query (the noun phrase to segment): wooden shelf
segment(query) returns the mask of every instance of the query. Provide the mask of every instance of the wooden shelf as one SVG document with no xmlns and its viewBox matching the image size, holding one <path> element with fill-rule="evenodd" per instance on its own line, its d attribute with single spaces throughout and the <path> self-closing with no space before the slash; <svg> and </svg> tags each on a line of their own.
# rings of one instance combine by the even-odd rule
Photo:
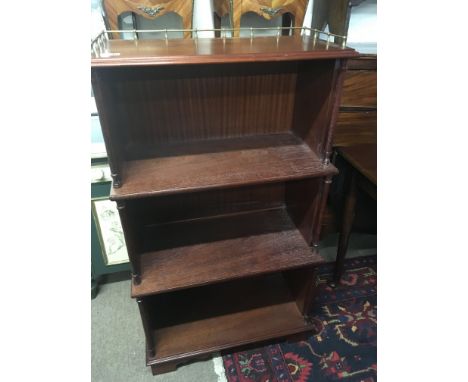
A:
<svg viewBox="0 0 468 382">
<path fill-rule="evenodd" d="M 137 297 L 244 277 L 322 263 L 323 259 L 317 252 L 309 247 L 290 218 L 285 208 L 278 208 L 269 210 L 249 212 L 197 219 L 150 227 L 144 235 L 146 248 L 156 248 L 156 250 L 142 254 L 140 258 L 142 274 L 140 285 L 132 284 L 132 297 Z"/>
<path fill-rule="evenodd" d="M 358 53 L 354 50 L 349 48 L 343 49 L 335 44 L 328 44 L 324 41 L 314 39 L 308 36 L 281 36 L 280 38 L 272 37 L 257 37 L 253 39 L 245 38 L 230 38 L 225 40 L 218 38 L 182 39 L 158 40 L 109 40 L 106 57 L 92 57 L 91 62 L 92 67 L 133 66 L 176 65 L 217 63 L 230 63 L 322 59 L 331 59 L 351 57 L 357 57 Z"/>
<path fill-rule="evenodd" d="M 158 147 L 152 146 L 151 152 L 141 147 L 128 147 L 130 157 L 136 152 L 149 156 L 158 156 L 147 159 L 125 161 L 123 167 L 123 185 L 119 188 L 112 188 L 110 200 L 127 199 L 209 189 L 282 181 L 334 174 L 338 172 L 332 164 L 324 166 L 315 153 L 301 139 L 290 133 L 284 133 L 202 141 L 168 144 Z"/>
<path fill-rule="evenodd" d="M 247 279 L 149 297 L 144 304 L 148 306 L 151 330 L 155 345 L 155 356 L 147 355 L 147 365 L 156 365 L 186 357 L 197 356 L 253 342 L 282 337 L 314 329 L 313 325 L 307 322 L 301 314 L 282 274 L 278 273 L 251 279 Z"/>
</svg>

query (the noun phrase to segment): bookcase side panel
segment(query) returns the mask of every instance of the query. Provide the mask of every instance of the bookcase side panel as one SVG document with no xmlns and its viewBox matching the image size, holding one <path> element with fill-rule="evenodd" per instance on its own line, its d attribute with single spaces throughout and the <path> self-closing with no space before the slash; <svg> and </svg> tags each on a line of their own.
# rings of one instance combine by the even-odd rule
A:
<svg viewBox="0 0 468 382">
<path fill-rule="evenodd" d="M 136 300 L 138 305 L 144 331 L 146 343 L 146 352 L 149 357 L 153 357 L 155 354 L 155 340 L 154 340 L 150 322 L 151 318 L 148 311 L 148 302 L 144 299 L 141 298 Z"/>
<path fill-rule="evenodd" d="M 335 131 L 338 118 L 341 101 L 343 87 L 344 83 L 345 75 L 347 69 L 348 59 L 340 59 L 336 60 L 334 74 L 333 86 L 333 90 L 331 102 L 331 113 L 329 126 L 327 132 L 325 144 L 325 159 L 327 163 L 330 161 L 330 157 L 332 153 L 332 148 Z"/>
<path fill-rule="evenodd" d="M 318 215 L 318 211 L 320 203 L 321 178 L 314 178 L 295 181 L 287 182 L 285 186 L 285 200 L 289 215 L 301 233 L 305 240 L 310 245 L 312 241 L 314 229 Z"/>
<path fill-rule="evenodd" d="M 283 275 L 287 284 L 289 287 L 298 308 L 302 315 L 307 319 L 310 317 L 315 296 L 317 292 L 317 267 L 305 267 L 298 269 L 284 271 Z"/>
<path fill-rule="evenodd" d="M 319 60 L 317 61 L 306 61 L 300 64 L 298 73 L 292 129 L 294 133 L 305 141 L 318 156 L 324 162 L 328 155 L 328 142 L 329 140 L 333 114 L 336 101 L 337 80 L 340 69 L 339 61 L 335 60 Z"/>
<path fill-rule="evenodd" d="M 122 180 L 122 163 L 123 159 L 122 155 L 123 151 L 122 141 L 119 132 L 119 121 L 118 116 L 115 112 L 115 107 L 113 103 L 112 84 L 109 80 L 109 69 L 100 69 L 92 68 L 92 86 L 101 127 L 107 152 L 109 165 L 111 172 L 111 176 L 113 180 L 113 187 L 120 187 Z"/>
</svg>

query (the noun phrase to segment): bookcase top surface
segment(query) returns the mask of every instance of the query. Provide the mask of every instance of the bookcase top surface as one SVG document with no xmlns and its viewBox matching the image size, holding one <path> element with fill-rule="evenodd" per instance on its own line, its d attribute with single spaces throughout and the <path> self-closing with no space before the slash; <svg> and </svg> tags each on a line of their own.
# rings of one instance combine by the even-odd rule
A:
<svg viewBox="0 0 468 382">
<path fill-rule="evenodd" d="M 308 60 L 317 59 L 332 59 L 357 57 L 358 53 L 354 49 L 348 48 L 342 48 L 334 44 L 307 36 L 283 36 L 279 37 L 233 38 L 217 38 L 142 40 L 106 40 L 106 47 L 104 53 L 94 52 L 91 59 L 91 67 L 138 66 L 226 63 Z"/>
</svg>

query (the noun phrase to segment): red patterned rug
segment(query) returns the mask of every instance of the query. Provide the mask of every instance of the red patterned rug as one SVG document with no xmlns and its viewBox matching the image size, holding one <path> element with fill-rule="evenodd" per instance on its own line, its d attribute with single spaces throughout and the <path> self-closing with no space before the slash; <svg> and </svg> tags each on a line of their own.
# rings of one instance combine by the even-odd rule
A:
<svg viewBox="0 0 468 382">
<path fill-rule="evenodd" d="M 314 316 L 318 319 L 319 334 L 309 337 L 306 341 L 294 342 L 282 342 L 277 344 L 222 356 L 228 382 L 290 382 L 294 381 L 305 382 L 337 381 L 356 382 L 372 382 L 377 380 L 376 350 L 377 330 L 377 280 L 376 276 L 377 266 L 376 255 L 346 260 L 345 271 L 341 285 L 335 289 L 330 288 L 327 283 L 333 271 L 334 264 L 324 264 L 319 271 L 320 291 L 317 295 Z"/>
</svg>

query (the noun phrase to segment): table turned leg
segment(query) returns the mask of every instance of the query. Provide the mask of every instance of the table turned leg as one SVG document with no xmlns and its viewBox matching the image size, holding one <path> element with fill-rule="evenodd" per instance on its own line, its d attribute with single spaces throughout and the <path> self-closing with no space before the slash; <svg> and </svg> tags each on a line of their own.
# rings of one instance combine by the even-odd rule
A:
<svg viewBox="0 0 468 382">
<path fill-rule="evenodd" d="M 344 262 L 347 250 L 355 213 L 355 208 L 357 196 L 356 183 L 356 174 L 354 170 L 351 170 L 349 185 L 347 189 L 346 198 L 343 213 L 339 238 L 336 261 L 335 264 L 335 270 L 333 278 L 333 282 L 335 285 L 339 284 L 344 268 Z"/>
</svg>

